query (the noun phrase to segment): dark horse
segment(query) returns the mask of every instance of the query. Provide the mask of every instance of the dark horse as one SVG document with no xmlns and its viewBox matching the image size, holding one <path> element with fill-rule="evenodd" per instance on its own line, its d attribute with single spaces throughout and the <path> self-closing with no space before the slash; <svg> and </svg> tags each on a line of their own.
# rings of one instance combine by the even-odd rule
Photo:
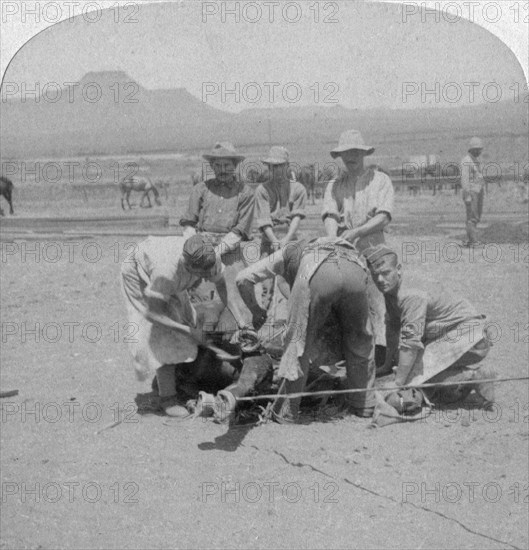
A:
<svg viewBox="0 0 529 550">
<path fill-rule="evenodd" d="M 119 185 L 121 193 L 121 205 L 123 210 L 125 210 L 125 203 L 127 204 L 129 209 L 132 209 L 129 201 L 130 195 L 132 191 L 143 192 L 142 198 L 139 206 L 142 207 L 146 197 L 148 201 L 148 208 L 153 207 L 150 198 L 150 192 L 153 192 L 155 203 L 159 206 L 161 206 L 158 189 L 156 187 L 151 181 L 150 179 L 144 176 L 128 176 L 120 181 Z"/>
<path fill-rule="evenodd" d="M 0 179 L 0 196 L 4 196 L 9 205 L 10 210 L 10 214 L 13 215 L 14 213 L 12 202 L 12 193 L 14 185 L 13 185 L 12 181 L 5 177 L 1 176 Z M 0 216 L 5 214 L 0 206 Z"/>
</svg>

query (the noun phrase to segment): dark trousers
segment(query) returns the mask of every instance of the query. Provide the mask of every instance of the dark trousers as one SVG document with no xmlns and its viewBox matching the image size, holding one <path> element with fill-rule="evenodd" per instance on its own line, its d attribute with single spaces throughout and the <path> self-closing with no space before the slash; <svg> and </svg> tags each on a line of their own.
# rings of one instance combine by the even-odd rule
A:
<svg viewBox="0 0 529 550">
<path fill-rule="evenodd" d="M 477 225 L 481 220 L 484 196 L 484 191 L 483 189 L 479 192 L 475 192 L 473 191 L 467 192 L 466 196 L 470 195 L 471 200 L 469 202 L 465 202 L 466 212 L 466 226 L 468 241 L 471 243 L 477 242 Z"/>
<path fill-rule="evenodd" d="M 342 255 L 330 258 L 321 265 L 313 276 L 309 284 L 311 296 L 304 354 L 300 359 L 303 376 L 294 381 L 286 381 L 285 392 L 290 393 L 303 391 L 310 370 L 325 364 L 321 357 L 322 347 L 325 347 L 320 337 L 330 322 L 335 325 L 338 333 L 341 356 L 345 358 L 348 385 L 350 389 L 364 389 L 373 388 L 375 380 L 374 345 L 370 319 L 367 289 L 368 283 L 368 274 L 354 261 Z M 375 406 L 375 397 L 373 391 L 350 394 L 349 402 L 355 408 L 360 410 Z M 295 414 L 299 408 L 300 399 L 292 399 L 290 405 L 291 411 Z"/>
</svg>

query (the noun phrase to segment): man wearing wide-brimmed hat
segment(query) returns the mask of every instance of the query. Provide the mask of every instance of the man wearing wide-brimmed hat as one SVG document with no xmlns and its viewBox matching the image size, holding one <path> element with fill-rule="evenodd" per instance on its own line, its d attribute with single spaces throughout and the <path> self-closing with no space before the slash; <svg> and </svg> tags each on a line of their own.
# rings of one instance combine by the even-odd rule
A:
<svg viewBox="0 0 529 550">
<path fill-rule="evenodd" d="M 481 219 L 484 195 L 484 180 L 480 163 L 479 158 L 483 150 L 483 144 L 481 139 L 477 137 L 473 137 L 469 143 L 468 154 L 461 160 L 461 185 L 463 198 L 466 209 L 466 222 L 467 240 L 463 246 L 477 246 L 480 244 L 477 238 L 477 225 Z"/>
<path fill-rule="evenodd" d="M 360 132 L 351 129 L 341 134 L 339 144 L 330 153 L 333 158 L 341 158 L 346 169 L 329 182 L 325 191 L 322 215 L 327 236 L 339 236 L 353 243 L 360 252 L 368 247 L 385 242 L 384 229 L 391 220 L 393 210 L 394 190 L 389 176 L 373 167 L 364 167 L 365 158 L 374 152 L 374 147 L 366 145 Z M 384 312 L 384 303 L 374 284 L 370 283 L 369 288 L 371 314 L 374 327 L 375 343 L 381 346 L 385 345 Z"/>
<path fill-rule="evenodd" d="M 244 182 L 239 180 L 236 174 L 237 166 L 245 157 L 237 152 L 234 146 L 228 142 L 221 142 L 216 144 L 211 152 L 202 156 L 209 163 L 215 174 L 214 178 L 201 182 L 193 187 L 187 210 L 180 220 L 180 225 L 184 227 L 184 236 L 188 237 L 198 232 L 207 235 L 215 247 L 216 252 L 226 266 L 226 276 L 228 295 L 237 326 L 241 327 L 250 322 L 251 316 L 238 294 L 235 284 L 235 276 L 245 265 L 244 256 L 241 252 L 241 242 L 249 240 L 253 220 L 255 201 L 253 191 Z"/>
</svg>

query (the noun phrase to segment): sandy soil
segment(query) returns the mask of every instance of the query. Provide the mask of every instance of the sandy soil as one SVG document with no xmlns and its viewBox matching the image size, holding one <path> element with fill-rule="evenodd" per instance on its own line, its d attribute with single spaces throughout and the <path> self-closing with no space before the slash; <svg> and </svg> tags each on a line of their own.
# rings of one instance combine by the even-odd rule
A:
<svg viewBox="0 0 529 550">
<path fill-rule="evenodd" d="M 47 240 L 19 242 L 15 253 L 2 257 L 1 276 L 2 367 L 0 381 L 2 390 L 18 388 L 21 394 L 2 400 L 1 463 L 2 503 L 0 548 L 348 548 L 528 548 L 528 491 L 529 401 L 527 381 L 499 384 L 496 407 L 487 413 L 478 408 L 472 396 L 458 408 L 438 411 L 419 423 L 372 429 L 369 421 L 353 417 L 299 426 L 269 424 L 228 429 L 208 421 L 178 421 L 136 410 L 136 401 L 150 398 L 150 384 L 135 382 L 125 340 L 130 334 L 118 284 L 119 262 L 126 256 L 125 244 L 133 239 L 108 237 L 57 241 L 62 257 Z M 502 377 L 528 376 L 527 270 L 529 253 L 526 245 L 502 244 L 471 254 L 464 250 L 458 258 L 447 231 L 430 236 L 412 231 L 390 233 L 389 243 L 405 253 L 404 272 L 429 274 L 468 298 L 497 325 L 497 340 L 487 359 Z M 27 253 L 39 244 L 40 257 Z M 427 212 L 433 202 L 422 198 Z"/>
</svg>

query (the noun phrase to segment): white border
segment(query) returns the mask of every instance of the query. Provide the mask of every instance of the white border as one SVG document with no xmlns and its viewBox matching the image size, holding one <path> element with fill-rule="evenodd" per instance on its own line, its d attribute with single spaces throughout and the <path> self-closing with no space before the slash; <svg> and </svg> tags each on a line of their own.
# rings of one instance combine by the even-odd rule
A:
<svg viewBox="0 0 529 550">
<path fill-rule="evenodd" d="M 524 22 L 524 18 L 529 15 L 529 0 L 523 0 L 456 0 L 409 0 L 407 4 L 446 11 L 447 14 L 452 13 L 456 5 L 461 5 L 462 18 L 474 11 L 474 16 L 470 20 L 486 29 L 499 38 L 512 50 L 520 64 L 526 79 L 529 83 L 529 25 Z M 35 35 L 54 24 L 41 21 L 39 23 L 29 20 L 24 23 L 18 18 L 10 17 L 4 22 L 0 18 L 0 26 L 2 31 L 0 35 L 0 73 L 2 80 L 9 63 L 21 47 Z M 132 2 L 138 4 L 149 4 L 166 2 L 168 0 L 101 0 L 92 3 L 101 5 L 107 3 L 111 6 L 122 5 Z M 501 18 L 496 22 L 487 21 L 483 15 L 487 4 L 499 4 L 502 8 Z M 64 20 L 69 12 L 68 5 L 73 3 L 65 0 L 52 0 L 63 8 Z M 45 4 L 48 0 L 24 0 L 27 5 L 31 7 L 37 4 Z M 385 2 L 390 3 L 404 3 L 399 0 L 362 0 L 367 3 Z M 85 6 L 91 3 L 90 0 L 78 0 L 76 4 Z M 12 0 L 0 0 L 0 7 L 4 8 Z M 519 21 L 515 23 L 515 5 L 518 5 Z M 185 1 L 201 1 L 199 0 L 171 0 L 175 3 L 181 3 Z M 76 13 L 80 13 L 81 8 L 77 8 Z"/>
</svg>

